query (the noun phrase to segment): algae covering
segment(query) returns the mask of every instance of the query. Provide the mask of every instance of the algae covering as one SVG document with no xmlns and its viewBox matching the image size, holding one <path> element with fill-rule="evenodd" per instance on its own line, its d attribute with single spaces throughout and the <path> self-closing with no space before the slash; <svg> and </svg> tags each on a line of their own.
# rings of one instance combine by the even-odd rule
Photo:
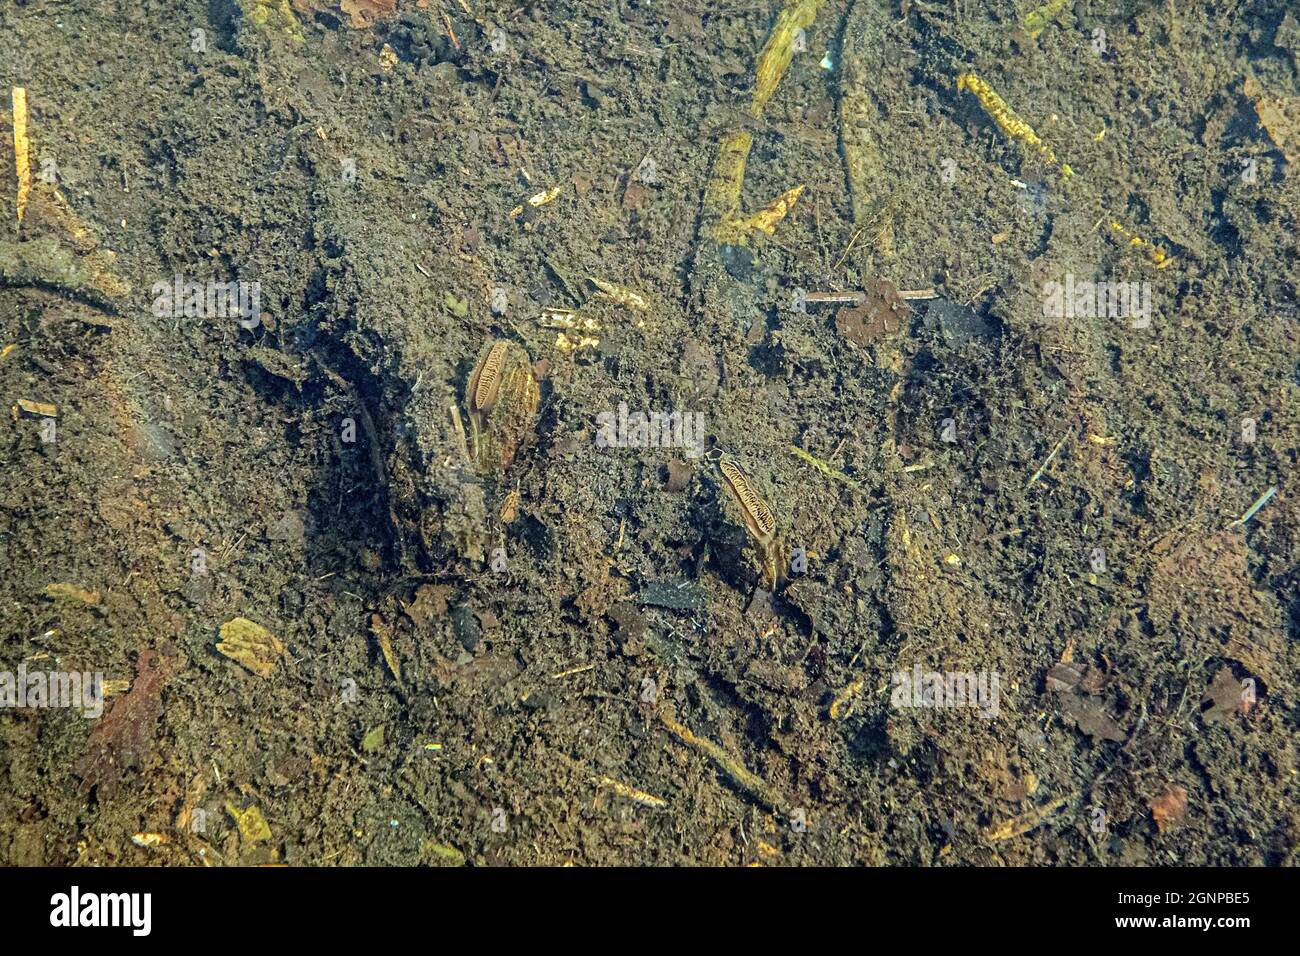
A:
<svg viewBox="0 0 1300 956">
<path fill-rule="evenodd" d="M 749 3 L 228 0 L 77 4 L 33 1 L 0 6 L 0 507 L 0 862 L 25 865 L 498 864 L 1280 865 L 1297 863 L 1300 367 L 1297 248 L 1300 24 L 1287 3 L 839 0 Z"/>
</svg>

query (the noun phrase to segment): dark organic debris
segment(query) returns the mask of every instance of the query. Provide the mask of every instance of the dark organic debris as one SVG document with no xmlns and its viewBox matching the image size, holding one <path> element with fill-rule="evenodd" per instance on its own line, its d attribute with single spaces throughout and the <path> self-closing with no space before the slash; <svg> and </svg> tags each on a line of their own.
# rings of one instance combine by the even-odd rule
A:
<svg viewBox="0 0 1300 956">
<path fill-rule="evenodd" d="M 1124 734 L 1118 724 L 1108 712 L 1103 701 L 1096 696 L 1101 691 L 1104 675 L 1098 668 L 1076 662 L 1060 662 L 1047 673 L 1045 681 L 1046 689 L 1057 695 L 1058 708 L 1062 714 L 1075 723 L 1079 730 L 1091 737 L 1117 742 L 1124 740 Z"/>
<path fill-rule="evenodd" d="M 836 315 L 835 324 L 838 334 L 852 345 L 863 347 L 881 339 L 899 333 L 912 309 L 899 295 L 897 288 L 889 281 L 877 278 L 867 282 L 862 300 L 856 305 L 841 309 Z"/>
<path fill-rule="evenodd" d="M 482 636 L 482 627 L 478 616 L 471 608 L 462 604 L 453 608 L 450 615 L 455 636 L 463 648 L 468 652 L 473 653 L 480 643 Z"/>
<path fill-rule="evenodd" d="M 1236 660 L 1270 686 L 1275 686 L 1285 671 L 1286 642 L 1282 610 L 1273 594 L 1256 588 L 1250 576 L 1245 539 L 1239 532 L 1225 531 L 1209 535 L 1168 535 L 1155 543 L 1152 550 L 1157 560 L 1150 582 L 1152 621 L 1158 632 L 1166 632 L 1196 652 Z"/>
<path fill-rule="evenodd" d="M 138 654 L 136 676 L 131 690 L 113 703 L 89 734 L 85 752 L 76 764 L 75 771 L 81 778 L 86 792 L 97 787 L 101 799 L 109 799 L 116 793 L 124 768 L 140 769 L 156 745 L 157 725 L 162 713 L 161 691 L 179 668 L 179 662 L 146 648 Z"/>
<path fill-rule="evenodd" d="M 1255 691 L 1253 681 L 1238 679 L 1233 673 L 1231 668 L 1225 666 L 1220 668 L 1208 685 L 1201 702 L 1202 719 L 1207 725 L 1226 724 L 1236 715 L 1245 716 L 1255 705 Z"/>
<path fill-rule="evenodd" d="M 693 469 L 689 463 L 678 459 L 670 459 L 664 467 L 664 474 L 663 491 L 670 493 L 679 493 L 685 489 L 689 483 Z"/>
<path fill-rule="evenodd" d="M 708 602 L 703 590 L 696 584 L 684 578 L 669 578 L 649 582 L 641 589 L 640 598 L 642 604 L 682 611 L 703 609 Z"/>
</svg>

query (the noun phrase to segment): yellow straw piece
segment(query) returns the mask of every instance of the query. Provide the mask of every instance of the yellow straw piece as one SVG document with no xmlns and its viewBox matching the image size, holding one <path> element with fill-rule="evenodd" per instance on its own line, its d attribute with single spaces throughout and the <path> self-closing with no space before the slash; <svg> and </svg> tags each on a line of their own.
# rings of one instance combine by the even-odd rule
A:
<svg viewBox="0 0 1300 956">
<path fill-rule="evenodd" d="M 1053 150 L 1043 142 L 1030 125 L 1021 118 L 990 85 L 973 73 L 968 72 L 957 75 L 956 82 L 958 90 L 965 90 L 974 94 L 987 114 L 1007 137 L 1038 153 L 1048 166 L 1058 166 L 1066 178 L 1073 174 L 1068 164 L 1059 164 Z"/>
<path fill-rule="evenodd" d="M 774 234 L 776 226 L 788 213 L 792 209 L 805 187 L 800 185 L 783 193 L 765 207 L 739 223 L 743 227 L 760 231 L 768 235 Z"/>
<path fill-rule="evenodd" d="M 801 29 L 805 30 L 813 24 L 817 13 L 824 0 L 795 0 L 780 13 L 766 42 L 759 55 L 756 67 L 756 80 L 750 113 L 755 117 L 759 117 L 791 63 L 794 52 L 795 39 Z"/>
<path fill-rule="evenodd" d="M 1065 8 L 1069 4 L 1069 0 L 1050 0 L 1046 3 L 1027 14 L 1020 23 L 1020 28 L 1030 39 L 1036 39 L 1043 31 Z"/>
<path fill-rule="evenodd" d="M 751 233 L 758 231 L 770 235 L 794 205 L 804 187 L 792 188 L 751 216 L 743 216 L 740 196 L 753 137 L 748 130 L 734 130 L 722 139 L 712 173 L 704 192 L 703 211 L 706 227 L 718 244 L 747 246 Z M 749 114 L 758 119 L 791 64 L 800 31 L 811 27 L 824 0 L 789 0 L 778 16 L 756 62 L 756 76 Z"/>
<path fill-rule="evenodd" d="M 621 782 L 607 776 L 603 776 L 599 779 L 601 785 L 611 790 L 615 793 L 640 805 L 654 809 L 662 809 L 668 805 L 667 800 Z"/>
<path fill-rule="evenodd" d="M 1175 260 L 1164 248 L 1153 242 L 1135 234 L 1126 228 L 1118 221 L 1112 221 L 1110 225 L 1112 230 L 1126 241 L 1130 247 L 1140 250 L 1159 269 L 1163 269 L 1173 264 Z"/>
<path fill-rule="evenodd" d="M 27 128 L 28 124 L 28 113 L 25 87 L 13 87 L 12 92 L 13 114 L 13 132 L 15 152 L 15 164 L 18 183 L 16 205 L 17 222 L 21 225 L 31 187 L 31 171 Z"/>
</svg>

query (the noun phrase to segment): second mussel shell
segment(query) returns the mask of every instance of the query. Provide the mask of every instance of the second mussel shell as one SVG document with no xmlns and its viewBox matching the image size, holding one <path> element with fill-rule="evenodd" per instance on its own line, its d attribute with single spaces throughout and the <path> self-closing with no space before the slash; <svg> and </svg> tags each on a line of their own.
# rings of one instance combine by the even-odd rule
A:
<svg viewBox="0 0 1300 956">
<path fill-rule="evenodd" d="M 528 353 L 520 346 L 505 340 L 491 340 L 484 348 L 467 384 L 465 400 L 470 422 L 471 453 L 478 469 L 486 475 L 497 475 L 508 469 L 519 451 L 536 439 L 540 390 Z"/>
</svg>

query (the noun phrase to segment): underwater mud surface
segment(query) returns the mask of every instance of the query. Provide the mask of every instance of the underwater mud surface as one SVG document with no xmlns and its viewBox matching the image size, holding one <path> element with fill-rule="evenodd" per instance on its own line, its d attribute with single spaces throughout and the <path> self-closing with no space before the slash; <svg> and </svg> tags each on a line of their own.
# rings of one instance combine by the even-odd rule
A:
<svg viewBox="0 0 1300 956">
<path fill-rule="evenodd" d="M 7 413 L 0 443 L 0 672 L 103 673 L 103 712 L 0 703 L 0 863 L 25 865 L 472 864 L 1290 865 L 1296 863 L 1300 332 L 1297 253 L 1300 27 L 1285 1 L 1065 3 L 800 0 L 784 16 L 805 26 L 769 99 L 753 109 L 759 53 L 783 25 L 781 0 L 519 4 L 464 0 L 219 0 L 80 4 L 27 0 L 0 9 L 0 390 Z M 21 229 L 14 126 L 12 87 L 25 89 L 32 184 Z M 230 309 L 187 285 L 245 283 Z"/>
</svg>

